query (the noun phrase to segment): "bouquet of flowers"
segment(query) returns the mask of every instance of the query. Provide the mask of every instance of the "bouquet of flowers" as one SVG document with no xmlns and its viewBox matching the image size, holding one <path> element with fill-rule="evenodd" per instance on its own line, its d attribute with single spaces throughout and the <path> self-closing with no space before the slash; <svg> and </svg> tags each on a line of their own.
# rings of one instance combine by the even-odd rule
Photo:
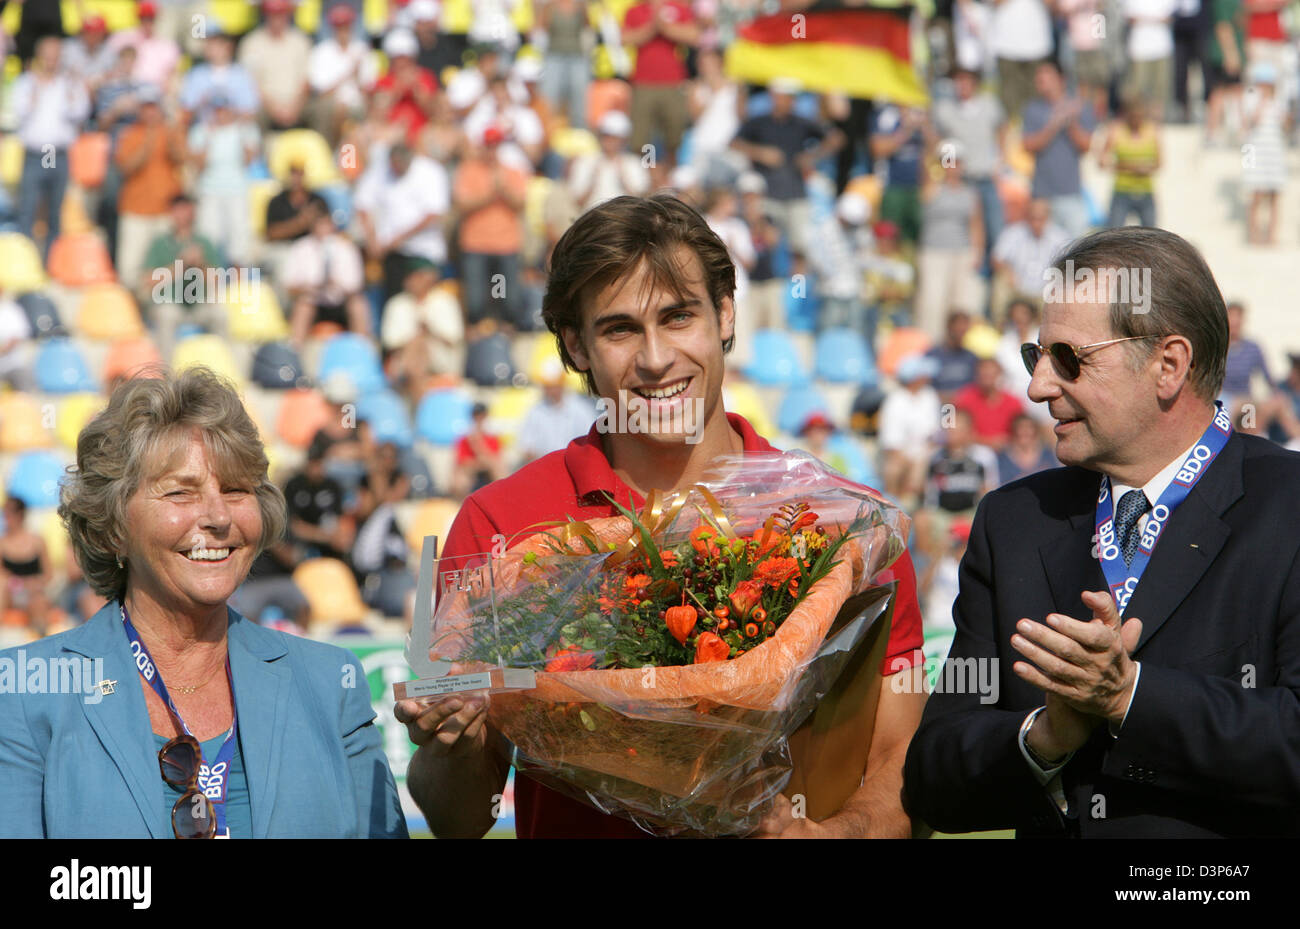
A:
<svg viewBox="0 0 1300 929">
<path fill-rule="evenodd" d="M 431 655 L 465 673 L 497 668 L 532 669 L 531 687 L 490 693 L 489 720 L 513 746 L 516 768 L 538 780 L 659 833 L 744 834 L 752 831 L 791 775 L 787 740 L 815 707 L 865 638 L 870 622 L 836 623 L 843 607 L 903 553 L 908 520 L 895 506 L 799 453 L 752 454 L 722 458 L 702 483 L 670 497 L 652 493 L 640 515 L 619 507 L 622 516 L 547 526 L 490 561 L 489 569 L 443 594 L 433 618 Z M 870 619 L 883 613 L 889 597 L 881 596 Z"/>
</svg>

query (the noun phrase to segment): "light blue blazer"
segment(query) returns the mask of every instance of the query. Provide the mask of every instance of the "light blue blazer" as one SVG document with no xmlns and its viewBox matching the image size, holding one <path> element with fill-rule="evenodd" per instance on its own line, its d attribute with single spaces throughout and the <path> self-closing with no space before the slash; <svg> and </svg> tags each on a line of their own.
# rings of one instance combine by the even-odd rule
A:
<svg viewBox="0 0 1300 929">
<path fill-rule="evenodd" d="M 115 693 L 20 693 L 5 671 L 16 672 L 20 648 L 0 651 L 0 837 L 172 838 L 155 744 L 139 675 L 114 601 L 79 628 L 20 647 L 31 683 L 34 663 L 80 669 L 63 677 L 90 678 L 85 659 L 102 659 L 102 679 L 116 680 Z M 341 648 L 264 629 L 230 609 L 228 638 L 243 763 L 247 777 L 254 837 L 407 837 L 405 821 L 374 717 L 365 675 L 355 656 Z"/>
</svg>

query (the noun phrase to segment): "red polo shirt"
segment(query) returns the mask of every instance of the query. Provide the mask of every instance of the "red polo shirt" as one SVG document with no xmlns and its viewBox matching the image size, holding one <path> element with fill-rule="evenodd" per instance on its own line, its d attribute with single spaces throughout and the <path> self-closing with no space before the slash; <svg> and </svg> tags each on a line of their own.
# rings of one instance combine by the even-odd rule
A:
<svg viewBox="0 0 1300 929">
<path fill-rule="evenodd" d="M 514 535 L 539 522 L 565 518 L 586 519 L 619 515 L 602 493 L 609 490 L 619 502 L 639 512 L 645 500 L 616 476 L 605 454 L 595 424 L 585 437 L 576 438 L 564 449 L 535 460 L 507 478 L 493 482 L 467 498 L 448 533 L 439 568 L 444 571 L 463 568 L 469 556 L 491 552 L 495 533 L 504 534 L 509 546 L 532 534 Z M 516 825 L 519 838 L 592 838 L 647 837 L 645 833 L 626 820 L 604 814 L 543 786 L 523 775 L 515 783 Z M 882 577 L 882 583 L 898 578 L 899 594 L 882 674 L 921 664 L 922 620 L 917 599 L 915 573 L 907 551 Z M 738 414 L 727 413 L 731 426 L 743 439 L 745 451 L 773 451 L 773 447 Z"/>
</svg>

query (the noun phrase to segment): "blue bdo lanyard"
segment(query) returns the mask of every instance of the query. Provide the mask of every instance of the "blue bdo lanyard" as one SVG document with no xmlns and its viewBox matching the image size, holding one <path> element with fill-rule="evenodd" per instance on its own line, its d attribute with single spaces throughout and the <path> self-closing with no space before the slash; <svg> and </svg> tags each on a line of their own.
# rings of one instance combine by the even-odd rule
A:
<svg viewBox="0 0 1300 929">
<path fill-rule="evenodd" d="M 1185 498 L 1226 444 L 1232 432 L 1231 419 L 1219 404 L 1212 422 L 1183 461 L 1170 484 L 1150 511 L 1131 565 L 1126 568 L 1122 559 L 1113 523 L 1113 503 L 1109 476 L 1102 477 L 1096 512 L 1095 550 L 1118 610 L 1122 615 L 1148 565 L 1155 546 L 1171 514 Z"/>
<path fill-rule="evenodd" d="M 234 706 L 234 696 L 229 657 L 226 658 L 226 671 L 231 688 L 232 708 L 232 725 L 218 753 L 215 763 L 208 767 L 201 757 L 197 779 L 198 788 L 212 802 L 216 817 L 217 837 L 228 838 L 225 808 L 233 758 L 236 746 L 237 716 Z M 168 708 L 187 735 L 194 736 L 177 709 L 146 646 L 139 636 L 129 618 L 124 603 L 120 603 L 121 616 L 135 662 L 141 676 Z"/>
</svg>

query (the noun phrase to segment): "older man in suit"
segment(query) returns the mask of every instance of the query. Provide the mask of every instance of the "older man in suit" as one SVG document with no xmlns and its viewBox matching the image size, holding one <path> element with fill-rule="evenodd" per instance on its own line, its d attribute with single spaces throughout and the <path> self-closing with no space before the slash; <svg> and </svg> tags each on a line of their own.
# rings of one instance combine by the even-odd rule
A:
<svg viewBox="0 0 1300 929">
<path fill-rule="evenodd" d="M 961 570 L 954 645 L 905 761 L 905 790 L 909 812 L 946 832 L 1015 827 L 1021 834 L 1076 836 L 1201 836 L 1300 833 L 1300 494 L 1300 457 L 1261 439 L 1235 432 L 1215 401 L 1222 383 L 1228 338 L 1225 305 L 1206 263 L 1186 241 L 1161 229 L 1129 228 L 1103 231 L 1076 242 L 1057 263 L 1060 275 L 1045 307 L 1039 342 L 1024 347 L 1032 400 L 1049 404 L 1064 468 L 1036 474 L 987 495 L 978 510 Z M 972 675 L 994 677 L 999 686 L 966 693 Z"/>
</svg>

